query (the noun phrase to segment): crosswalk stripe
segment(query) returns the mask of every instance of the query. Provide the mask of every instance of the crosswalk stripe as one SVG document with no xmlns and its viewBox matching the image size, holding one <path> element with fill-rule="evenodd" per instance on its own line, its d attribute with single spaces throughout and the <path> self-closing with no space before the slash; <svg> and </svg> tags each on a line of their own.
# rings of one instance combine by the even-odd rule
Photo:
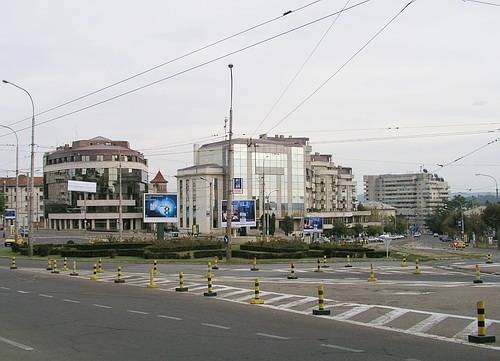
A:
<svg viewBox="0 0 500 361">
<path fill-rule="evenodd" d="M 286 294 L 282 294 L 282 295 L 269 299 L 267 299 L 265 300 L 266 304 L 268 304 L 276 302 L 280 300 L 286 299 L 289 298 L 294 297 L 296 296 Z"/>
<path fill-rule="evenodd" d="M 225 294 L 222 297 L 226 298 L 229 297 L 237 295 L 244 293 L 253 292 L 250 290 L 246 289 L 242 289 L 240 290 L 239 290 Z"/>
<path fill-rule="evenodd" d="M 439 323 L 448 317 L 447 315 L 439 314 L 431 314 L 430 316 L 416 324 L 408 329 L 407 330 L 407 331 L 412 332 L 425 332 L 429 330 L 437 324 Z"/>
<path fill-rule="evenodd" d="M 403 309 L 395 309 L 369 322 L 370 324 L 375 325 L 384 325 L 392 321 L 409 312 L 409 310 Z"/>
<path fill-rule="evenodd" d="M 352 309 L 340 314 L 336 316 L 334 316 L 335 319 L 340 320 L 346 320 L 352 317 L 368 310 L 375 306 L 371 305 L 363 305 L 361 306 L 355 307 Z"/>
<path fill-rule="evenodd" d="M 305 298 L 290 302 L 291 303 L 284 304 L 277 307 L 282 308 L 286 308 L 284 309 L 295 307 L 299 305 L 315 301 L 318 299 L 314 297 L 305 297 Z"/>
<path fill-rule="evenodd" d="M 463 339 L 467 339 L 468 335 L 471 334 L 477 334 L 477 320 L 473 320 L 469 325 L 459 332 L 452 337 L 454 338 Z M 486 320 L 485 326 L 488 327 L 493 323 L 492 320 Z"/>
</svg>

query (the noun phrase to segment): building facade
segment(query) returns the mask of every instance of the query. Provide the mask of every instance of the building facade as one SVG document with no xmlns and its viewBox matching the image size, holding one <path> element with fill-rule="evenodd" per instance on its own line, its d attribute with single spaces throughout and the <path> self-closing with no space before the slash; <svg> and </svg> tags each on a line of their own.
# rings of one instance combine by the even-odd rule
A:
<svg viewBox="0 0 500 361">
<path fill-rule="evenodd" d="M 127 141 L 115 141 L 101 137 L 97 137 L 87 140 L 79 140 L 72 142 L 71 146 L 67 144 L 45 154 L 43 160 L 45 217 L 47 221 L 47 226 L 52 229 L 80 229 L 110 231 L 118 230 L 120 197 L 121 193 L 121 210 L 124 230 L 135 230 L 143 228 L 143 194 L 147 191 L 148 179 L 148 164 L 142 153 L 131 149 Z M 68 180 L 94 182 L 98 185 L 96 193 L 68 192 Z"/>
<path fill-rule="evenodd" d="M 364 176 L 364 188 L 366 201 L 376 201 L 388 204 L 396 208 L 397 214 L 407 217 L 410 224 L 421 226 L 425 225 L 425 219 L 448 200 L 449 196 L 449 190 L 447 182 L 442 178 L 434 174 L 424 172 L 420 173 L 371 175 Z"/>
<path fill-rule="evenodd" d="M 0 178 L 0 186 L 2 188 L 5 199 L 5 208 L 17 209 L 18 227 L 28 227 L 28 216 L 29 198 L 28 200 L 29 177 L 25 175 L 19 175 L 18 181 L 19 187 L 19 196 L 16 192 L 16 178 L 12 177 Z M 33 217 L 34 226 L 39 228 L 44 226 L 44 210 L 43 187 L 43 177 L 34 177 Z M 15 224 L 14 220 L 5 220 L 5 225 L 8 229 Z"/>
</svg>

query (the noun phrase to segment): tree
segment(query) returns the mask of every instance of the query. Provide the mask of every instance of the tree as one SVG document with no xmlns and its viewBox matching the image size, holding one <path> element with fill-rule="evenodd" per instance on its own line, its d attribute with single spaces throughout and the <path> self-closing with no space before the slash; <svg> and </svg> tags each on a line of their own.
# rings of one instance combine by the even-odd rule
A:
<svg viewBox="0 0 500 361">
<path fill-rule="evenodd" d="M 293 218 L 287 215 L 286 215 L 283 220 L 283 221 L 280 222 L 280 227 L 284 232 L 286 236 L 293 232 L 294 229 Z"/>
<path fill-rule="evenodd" d="M 353 228 L 354 233 L 357 238 L 364 230 L 363 226 L 361 224 L 357 223 L 356 223 Z"/>
<path fill-rule="evenodd" d="M 381 234 L 382 232 L 383 234 L 383 228 L 384 227 L 380 226 L 371 225 L 367 227 L 366 232 L 368 236 L 376 236 Z"/>
<path fill-rule="evenodd" d="M 497 240 L 499 239 L 500 225 L 500 203 L 495 204 L 491 204 L 486 207 L 483 212 L 482 217 L 484 223 L 493 230 L 495 231 L 495 235 Z M 500 249 L 500 242 L 497 243 Z"/>
<path fill-rule="evenodd" d="M 269 230 L 269 234 L 272 235 L 276 234 L 275 233 L 276 219 L 276 215 L 273 213 L 270 218 Z"/>
<path fill-rule="evenodd" d="M 337 221 L 333 224 L 332 233 L 333 235 L 337 237 L 341 237 L 347 235 L 348 235 L 348 229 L 346 225 L 342 222 L 341 221 Z"/>
</svg>

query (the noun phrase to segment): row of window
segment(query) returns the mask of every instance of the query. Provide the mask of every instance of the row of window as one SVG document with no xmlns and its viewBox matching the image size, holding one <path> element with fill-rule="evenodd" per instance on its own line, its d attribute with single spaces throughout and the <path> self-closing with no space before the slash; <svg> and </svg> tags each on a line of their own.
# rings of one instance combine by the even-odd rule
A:
<svg viewBox="0 0 500 361">
<path fill-rule="evenodd" d="M 102 161 L 119 161 L 119 154 L 114 154 L 112 155 L 73 155 L 50 159 L 47 157 L 44 158 L 45 165 L 49 165 L 70 162 L 79 162 Z M 140 163 L 147 164 L 147 160 L 146 160 L 139 156 L 121 155 L 121 162 L 136 162 Z"/>
</svg>

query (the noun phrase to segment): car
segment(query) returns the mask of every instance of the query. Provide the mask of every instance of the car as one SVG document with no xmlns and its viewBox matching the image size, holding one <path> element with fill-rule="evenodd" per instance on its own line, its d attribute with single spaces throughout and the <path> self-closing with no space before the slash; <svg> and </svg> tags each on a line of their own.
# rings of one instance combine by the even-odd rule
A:
<svg viewBox="0 0 500 361">
<path fill-rule="evenodd" d="M 421 233 L 420 232 L 416 232 L 413 234 L 413 238 L 414 236 L 416 238 L 421 236 Z"/>
<path fill-rule="evenodd" d="M 14 244 L 22 245 L 26 243 L 22 238 L 18 238 L 17 241 L 14 239 L 5 239 L 4 244 L 5 247 L 10 247 Z"/>
<path fill-rule="evenodd" d="M 433 237 L 439 237 L 439 234 L 437 233 L 433 233 Z"/>
<path fill-rule="evenodd" d="M 443 242 L 449 242 L 452 240 L 446 235 L 441 235 L 440 237 L 439 235 L 439 240 L 441 240 Z"/>
<path fill-rule="evenodd" d="M 453 248 L 465 248 L 466 246 L 465 242 L 464 242 L 460 240 L 456 240 L 454 241 L 449 245 Z"/>
</svg>

